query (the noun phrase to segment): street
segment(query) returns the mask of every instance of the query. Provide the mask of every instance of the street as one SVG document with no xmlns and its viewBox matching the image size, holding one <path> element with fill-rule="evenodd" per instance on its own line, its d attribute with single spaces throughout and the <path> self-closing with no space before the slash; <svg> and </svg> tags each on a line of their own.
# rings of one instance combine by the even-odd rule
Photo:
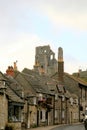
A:
<svg viewBox="0 0 87 130">
<path fill-rule="evenodd" d="M 76 125 L 64 126 L 59 126 L 61 127 L 50 129 L 53 130 L 85 130 L 84 125 L 82 124 L 80 125 Z"/>
</svg>

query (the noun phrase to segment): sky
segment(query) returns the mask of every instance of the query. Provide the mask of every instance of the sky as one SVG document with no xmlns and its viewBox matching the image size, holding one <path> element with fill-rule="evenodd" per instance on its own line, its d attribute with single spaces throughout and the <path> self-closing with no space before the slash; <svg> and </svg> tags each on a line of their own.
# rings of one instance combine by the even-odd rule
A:
<svg viewBox="0 0 87 130">
<path fill-rule="evenodd" d="M 17 61 L 18 70 L 21 71 L 25 68 L 33 69 L 33 65 L 35 64 L 35 47 L 39 46 L 50 45 L 50 47 L 55 53 L 55 58 L 58 59 L 58 48 L 61 47 L 63 48 L 64 64 L 64 71 L 71 74 L 78 71 L 80 69 L 84 70 L 83 71 L 87 70 L 87 0 L 0 0 L 0 71 L 4 73 L 5 73 L 7 67 L 13 65 L 13 62 Z"/>
</svg>

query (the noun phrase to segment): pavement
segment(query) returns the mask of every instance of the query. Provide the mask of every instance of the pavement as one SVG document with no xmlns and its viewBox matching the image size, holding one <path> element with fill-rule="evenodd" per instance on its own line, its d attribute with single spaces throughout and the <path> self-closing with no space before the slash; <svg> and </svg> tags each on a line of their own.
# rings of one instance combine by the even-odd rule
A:
<svg viewBox="0 0 87 130">
<path fill-rule="evenodd" d="M 47 126 L 35 128 L 31 128 L 28 130 L 51 130 L 53 128 L 57 127 L 59 125 L 55 125 L 53 126 Z"/>
<path fill-rule="evenodd" d="M 50 130 L 57 127 L 62 126 L 60 125 L 53 125 L 51 126 L 46 126 L 33 128 L 23 129 L 21 130 Z M 83 124 L 81 123 L 75 123 L 71 125 L 77 125 L 75 124 L 79 125 L 77 124 Z M 68 124 L 62 124 L 65 125 L 70 125 Z"/>
<path fill-rule="evenodd" d="M 60 126 L 58 125 L 54 125 L 52 126 L 48 126 L 38 127 L 34 128 L 24 129 L 22 130 L 50 130 L 54 128 Z"/>
</svg>

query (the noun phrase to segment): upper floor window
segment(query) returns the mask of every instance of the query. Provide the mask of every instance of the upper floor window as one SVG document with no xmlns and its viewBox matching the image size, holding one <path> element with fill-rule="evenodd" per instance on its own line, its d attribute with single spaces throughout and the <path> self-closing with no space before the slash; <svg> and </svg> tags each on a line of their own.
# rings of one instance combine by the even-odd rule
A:
<svg viewBox="0 0 87 130">
<path fill-rule="evenodd" d="M 53 59 L 53 55 L 50 55 L 50 59 L 52 60 Z"/>
<path fill-rule="evenodd" d="M 44 54 L 45 53 L 48 51 L 44 50 Z"/>
</svg>

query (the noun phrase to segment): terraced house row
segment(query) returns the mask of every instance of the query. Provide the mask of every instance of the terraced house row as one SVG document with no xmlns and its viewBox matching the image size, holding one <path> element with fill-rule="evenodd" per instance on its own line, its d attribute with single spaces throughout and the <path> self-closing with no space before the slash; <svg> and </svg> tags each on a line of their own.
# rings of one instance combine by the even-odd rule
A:
<svg viewBox="0 0 87 130">
<path fill-rule="evenodd" d="M 36 47 L 35 62 L 35 64 L 32 70 L 28 69 L 29 68 L 24 68 L 22 72 L 19 72 L 17 68 L 16 62 L 15 61 L 13 66 L 9 66 L 6 71 L 6 75 L 1 72 L 0 73 L 0 129 L 4 129 L 7 126 L 12 126 L 17 130 L 21 130 L 23 126 L 24 127 L 28 128 L 41 126 L 44 125 L 44 126 L 49 125 L 62 124 L 75 123 L 81 121 L 83 118 L 83 114 L 85 110 L 87 99 L 87 82 L 86 82 L 82 80 L 78 77 L 77 78 L 69 74 L 64 72 L 63 50 L 60 46 L 58 49 L 58 60 L 55 59 L 55 53 L 51 50 L 49 45 L 45 46 L 42 46 Z"/>
</svg>

